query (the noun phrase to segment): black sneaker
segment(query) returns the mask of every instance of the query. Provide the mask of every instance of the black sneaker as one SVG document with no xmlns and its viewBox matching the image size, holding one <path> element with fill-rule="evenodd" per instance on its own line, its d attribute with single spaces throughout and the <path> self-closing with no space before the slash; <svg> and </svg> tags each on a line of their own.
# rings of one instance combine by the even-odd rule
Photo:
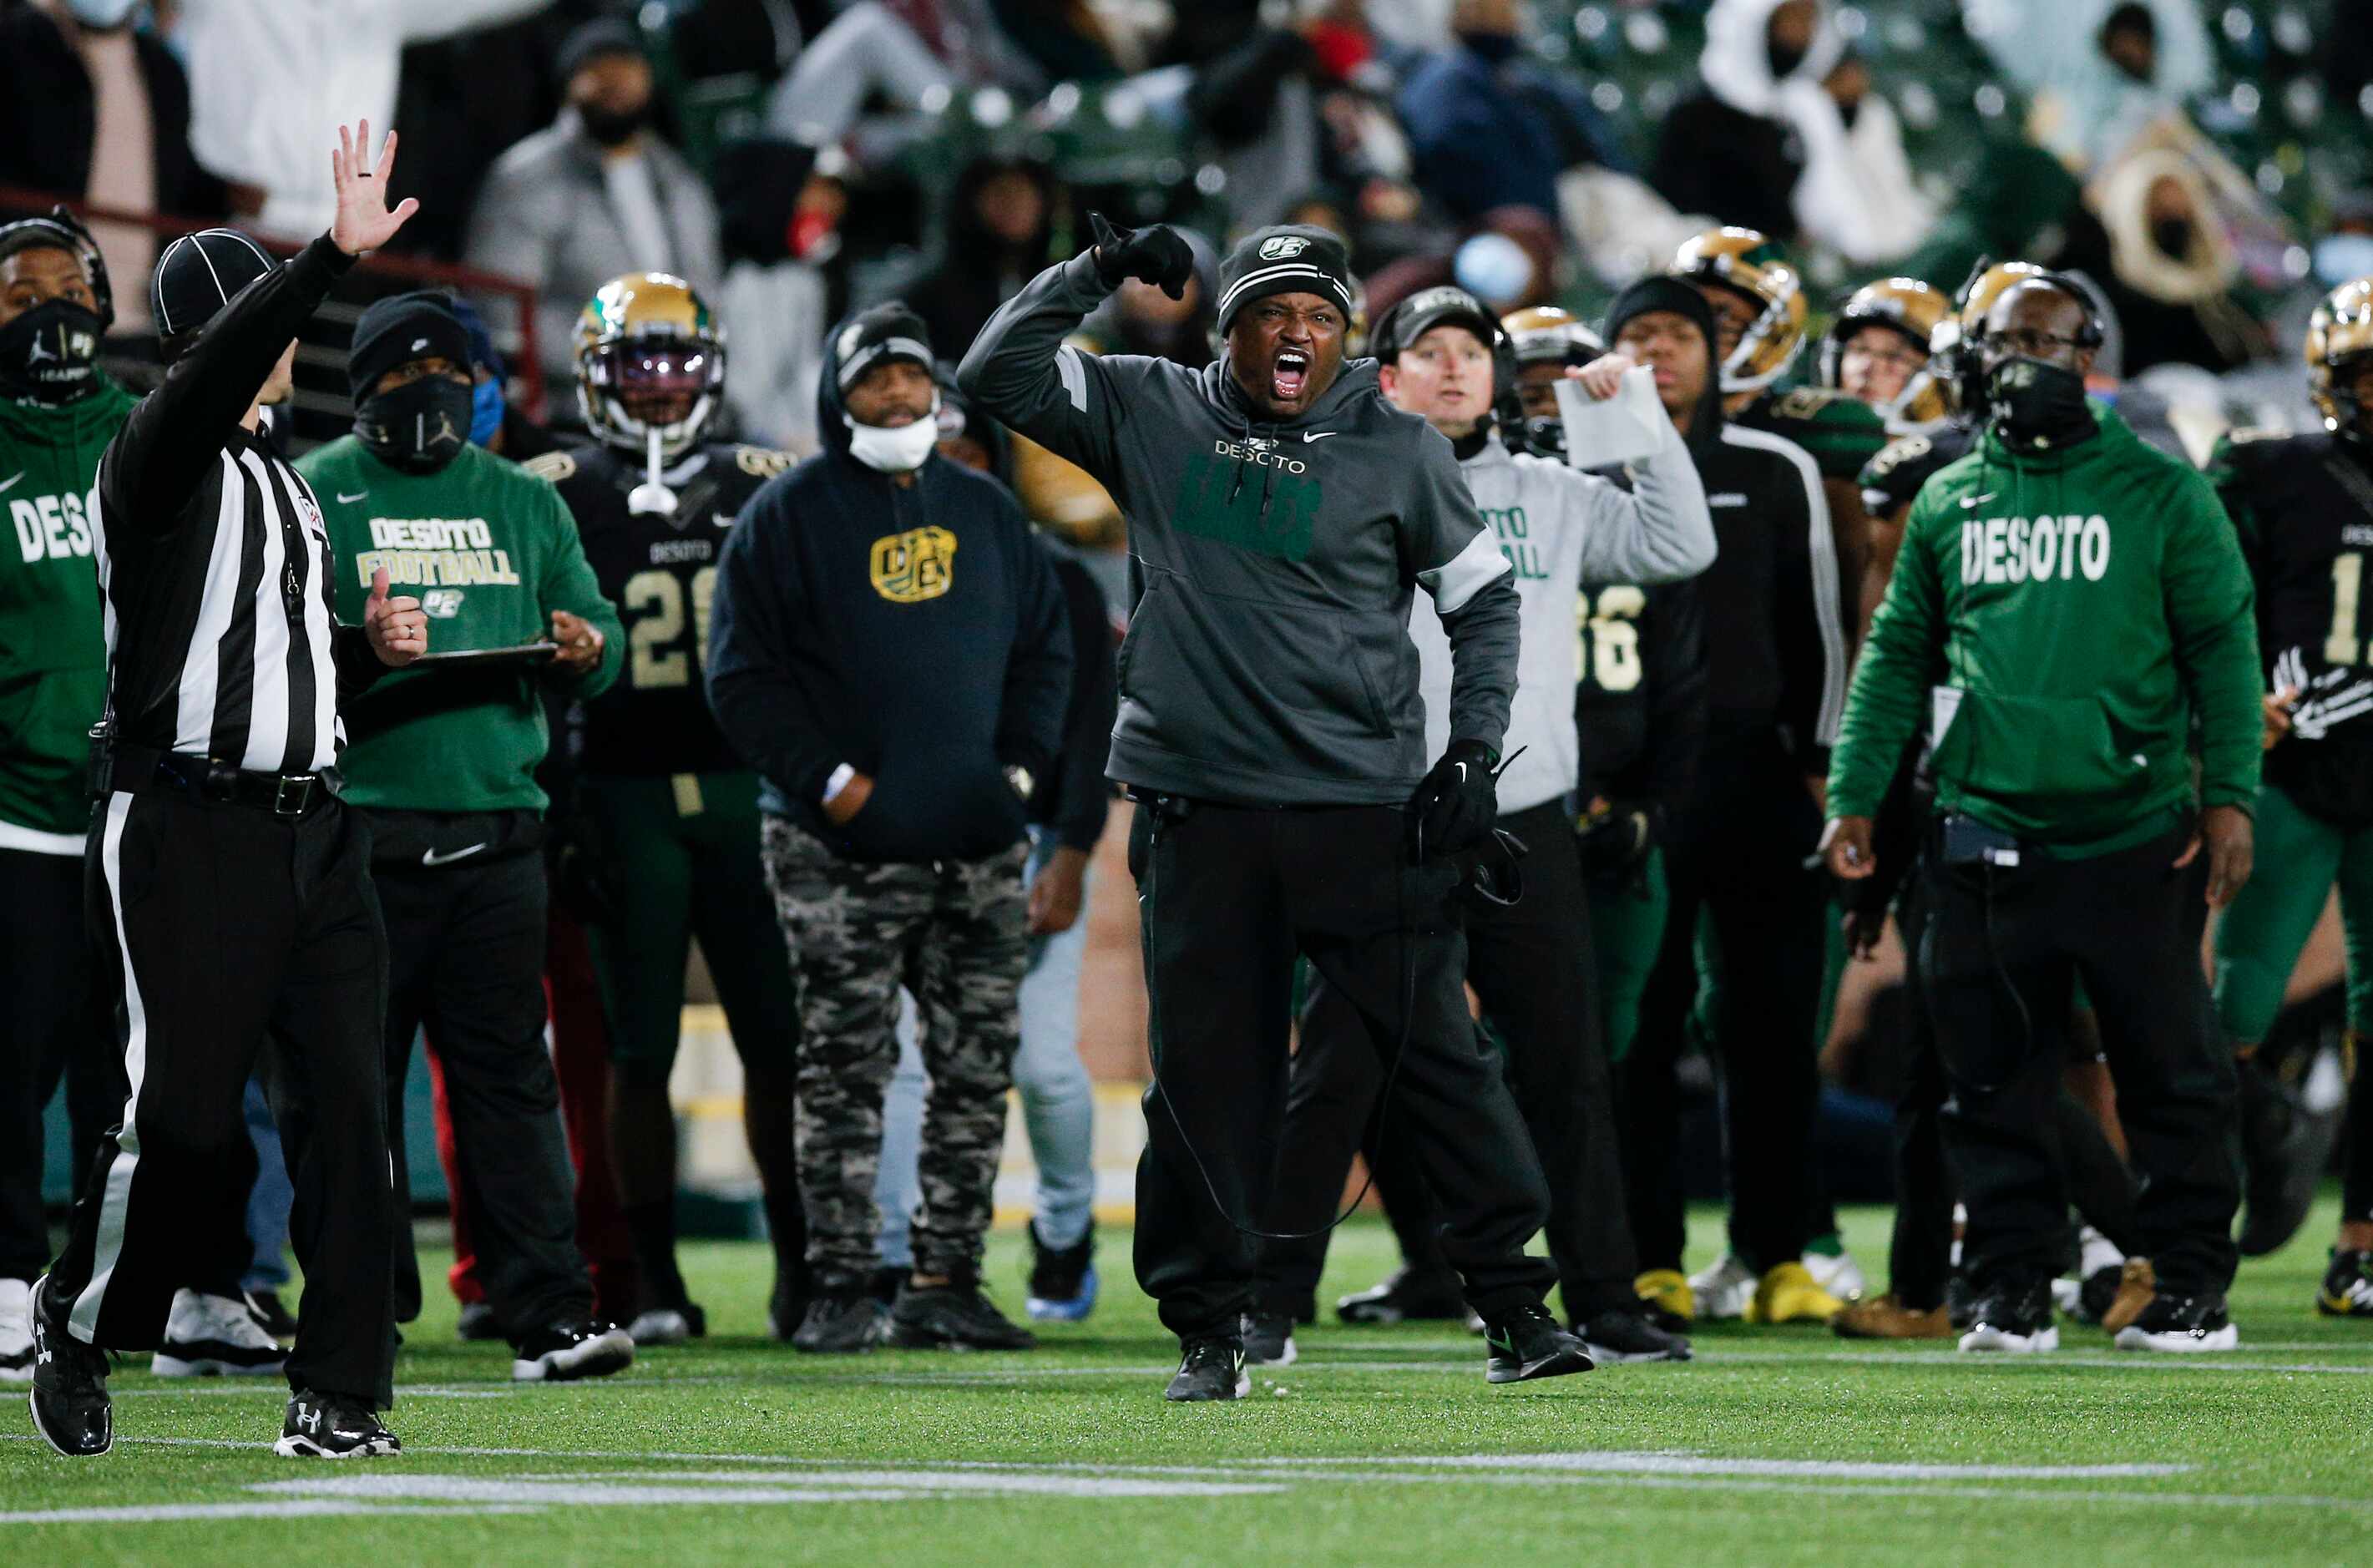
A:
<svg viewBox="0 0 2373 1568">
<path fill-rule="evenodd" d="M 1034 1220 L 1027 1229 L 1033 1256 L 1024 1309 L 1032 1319 L 1075 1322 L 1086 1319 L 1097 1302 L 1100 1280 L 1093 1264 L 1094 1236 L 1093 1223 L 1075 1246 L 1057 1250 L 1043 1244 Z"/>
<path fill-rule="evenodd" d="M 2320 1113 L 2309 1109 L 2297 1087 L 2253 1057 L 2238 1060 L 2240 1141 L 2243 1158 L 2243 1209 L 2236 1245 L 2243 1256 L 2261 1257 L 2279 1249 L 2297 1232 L 2311 1207 L 2340 1129 L 2341 1108 Z"/>
<path fill-rule="evenodd" d="M 2086 1276 L 2079 1283 L 2075 1304 L 2070 1315 L 2081 1322 L 2098 1325 L 2114 1303 L 2126 1275 L 2122 1262 L 2105 1265 Z"/>
<path fill-rule="evenodd" d="M 883 1266 L 874 1269 L 869 1278 L 868 1291 L 875 1302 L 885 1310 L 893 1307 L 901 1291 L 912 1273 L 911 1266 Z"/>
<path fill-rule="evenodd" d="M 890 1316 L 890 1338 L 894 1344 L 906 1348 L 943 1348 L 971 1350 L 1018 1351 L 1036 1348 L 1035 1335 L 1010 1321 L 987 1296 L 976 1279 L 958 1278 L 942 1286 L 918 1288 L 909 1281 L 900 1291 Z"/>
<path fill-rule="evenodd" d="M 1403 1267 L 1380 1284 L 1339 1299 L 1336 1309 L 1342 1323 L 1356 1325 L 1385 1325 L 1416 1320 L 1456 1320 L 1466 1318 L 1468 1311 L 1459 1279 L 1455 1273 L 1421 1274 Z"/>
<path fill-rule="evenodd" d="M 251 1314 L 266 1334 L 279 1340 L 292 1340 L 298 1332 L 299 1321 L 297 1316 L 286 1308 L 276 1291 L 265 1289 L 245 1292 Z"/>
<path fill-rule="evenodd" d="M 1973 1323 L 1979 1304 L 1978 1294 L 1973 1284 L 1967 1276 L 1958 1271 L 1948 1276 L 1946 1288 L 1945 1301 L 1949 1325 L 1958 1332 L 1966 1332 Z"/>
<path fill-rule="evenodd" d="M 1598 1364 L 1664 1361 L 1687 1361 L 1692 1359 L 1692 1349 L 1687 1338 L 1665 1329 L 1652 1320 L 1643 1304 L 1639 1309 L 1611 1308 L 1572 1325 L 1571 1332 L 1583 1340 L 1593 1361 Z"/>
<path fill-rule="evenodd" d="M 767 1321 L 771 1336 L 777 1340 L 788 1341 L 793 1339 L 807 1314 L 810 1299 L 804 1268 L 787 1269 L 778 1264 L 774 1284 L 770 1293 Z"/>
<path fill-rule="evenodd" d="M 308 1390 L 293 1396 L 286 1406 L 283 1434 L 274 1445 L 279 1457 L 337 1459 L 366 1458 L 400 1454 L 401 1443 L 380 1420 L 368 1402 L 352 1396 Z"/>
<path fill-rule="evenodd" d="M 2230 1322 L 2225 1299 L 2220 1293 L 2185 1298 L 2164 1293 L 2155 1297 L 2135 1320 L 2114 1335 L 2113 1343 L 2117 1349 L 2175 1352 L 2229 1352 L 2239 1347 L 2238 1328 Z"/>
<path fill-rule="evenodd" d="M 840 1285 L 824 1289 L 810 1301 L 804 1316 L 790 1340 L 796 1350 L 818 1353 L 854 1353 L 872 1351 L 885 1340 L 888 1316 L 880 1304 L 862 1285 Z"/>
<path fill-rule="evenodd" d="M 1970 1352 L 2036 1353 L 2056 1351 L 2060 1340 L 2054 1321 L 2049 1279 L 2002 1283 L 1981 1293 L 1974 1305 L 1970 1325 L 1958 1342 L 1959 1351 Z"/>
<path fill-rule="evenodd" d="M 557 1323 L 529 1336 L 516 1346 L 512 1372 L 514 1381 L 573 1381 L 613 1375 L 633 1363 L 635 1342 L 625 1329 L 613 1324 L 591 1319 Z"/>
<path fill-rule="evenodd" d="M 1489 1320 L 1484 1337 L 1488 1349 L 1487 1381 L 1496 1384 L 1539 1379 L 1591 1371 L 1596 1363 L 1582 1340 L 1562 1328 L 1544 1306 L 1536 1304 Z"/>
<path fill-rule="evenodd" d="M 1280 1366 L 1291 1365 L 1299 1358 L 1293 1337 L 1293 1321 L 1289 1315 L 1267 1312 L 1253 1312 L 1243 1316 L 1243 1354 L 1246 1363 Z"/>
<path fill-rule="evenodd" d="M 33 1287 L 29 1319 L 35 1354 L 29 1402 L 33 1421 L 41 1436 L 61 1455 L 71 1457 L 96 1457 L 107 1453 L 112 1446 L 111 1407 L 106 1385 L 109 1365 L 105 1352 L 73 1337 L 47 1303 L 46 1277 Z"/>
<path fill-rule="evenodd" d="M 466 1342 L 478 1342 L 501 1340 L 504 1335 L 495 1310 L 489 1302 L 466 1303 L 461 1307 L 456 1327 L 457 1338 Z"/>
<path fill-rule="evenodd" d="M 1165 1389 L 1164 1398 L 1175 1403 L 1233 1400 L 1245 1398 L 1251 1390 L 1244 1346 L 1238 1340 L 1207 1339 L 1184 1341 L 1180 1367 Z"/>
<path fill-rule="evenodd" d="M 2373 1318 L 2373 1252 L 2332 1249 L 2331 1262 L 2317 1294 L 2316 1306 L 2320 1315 L 2333 1316 Z"/>
</svg>

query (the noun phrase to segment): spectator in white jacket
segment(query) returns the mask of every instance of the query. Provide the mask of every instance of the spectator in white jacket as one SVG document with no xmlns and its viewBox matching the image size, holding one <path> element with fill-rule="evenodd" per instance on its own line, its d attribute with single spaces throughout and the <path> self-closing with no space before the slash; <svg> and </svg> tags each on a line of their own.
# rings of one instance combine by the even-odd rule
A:
<svg viewBox="0 0 2373 1568">
<path fill-rule="evenodd" d="M 1532 454 L 1512 454 L 1492 429 L 1497 322 L 1474 295 L 1449 285 L 1412 293 L 1379 320 L 1372 339 L 1386 401 L 1424 419 L 1452 443 L 1475 503 L 1512 563 L 1522 620 L 1520 667 L 1498 784 L 1499 825 L 1529 849 L 1519 863 L 1523 895 L 1511 906 L 1482 898 L 1467 905 L 1468 980 L 1507 1052 L 1507 1071 L 1552 1194 L 1546 1236 L 1572 1325 L 1599 1360 L 1688 1360 L 1689 1342 L 1649 1320 L 1632 1285 L 1638 1270 L 1613 1128 L 1607 1062 L 1599 1033 L 1584 870 L 1566 796 L 1578 786 L 1576 607 L 1582 581 L 1666 582 L 1695 576 L 1713 562 L 1717 545 L 1705 494 L 1689 453 L 1667 418 L 1648 421 L 1655 450 L 1631 466 L 1631 489 Z M 1280 1202 L 1311 1209 L 1277 1213 L 1275 1229 L 1300 1232 L 1323 1223 L 1338 1196 L 1384 1071 L 1345 1000 L 1316 986 L 1303 1018 L 1277 1188 Z M 1260 1307 L 1246 1339 L 1247 1354 L 1277 1360 L 1324 1261 L 1324 1233 L 1266 1250 Z M 1453 661 L 1448 638 L 1430 603 L 1411 612 L 1431 747 L 1448 745 Z M 1595 400 L 1615 395 L 1634 362 L 1617 353 L 1568 371 Z M 1427 1236 L 1434 1228 L 1405 1209 L 1427 1202 L 1421 1185 L 1388 1195 L 1397 1233 Z M 1409 1258 L 1411 1270 L 1440 1270 L 1439 1258 Z"/>
<path fill-rule="evenodd" d="M 394 123 L 400 56 L 403 47 L 512 20 L 544 8 L 552 0 L 181 0 L 179 35 L 185 52 L 193 105 L 189 141 L 200 164 L 229 185 L 232 209 L 248 228 L 297 242 L 327 231 L 335 209 L 330 170 L 318 152 L 333 126 L 359 118 L 382 126 Z"/>
</svg>

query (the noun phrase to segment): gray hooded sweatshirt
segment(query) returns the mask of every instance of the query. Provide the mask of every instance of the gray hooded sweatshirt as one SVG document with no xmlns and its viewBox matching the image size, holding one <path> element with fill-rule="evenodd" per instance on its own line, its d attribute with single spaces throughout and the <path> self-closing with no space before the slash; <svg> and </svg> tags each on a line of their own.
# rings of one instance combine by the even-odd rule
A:
<svg viewBox="0 0 2373 1568">
<path fill-rule="evenodd" d="M 1516 679 L 1520 612 L 1507 561 L 1479 517 L 1447 439 L 1382 399 L 1374 360 L 1353 360 L 1299 421 L 1269 424 L 1233 385 L 1224 357 L 1198 373 L 1159 358 L 1085 355 L 1062 342 L 1109 293 L 1088 253 L 1044 272 L 989 321 L 960 366 L 959 386 L 1006 423 L 1083 468 L 1106 486 L 1129 520 L 1131 550 L 1142 587 L 1119 660 L 1120 704 L 1107 773 L 1124 784 L 1204 800 L 1262 806 L 1402 803 L 1429 766 L 1419 657 L 1408 633 L 1415 587 L 1427 589 L 1449 638 L 1455 664 L 1448 736 L 1501 749 Z"/>
</svg>

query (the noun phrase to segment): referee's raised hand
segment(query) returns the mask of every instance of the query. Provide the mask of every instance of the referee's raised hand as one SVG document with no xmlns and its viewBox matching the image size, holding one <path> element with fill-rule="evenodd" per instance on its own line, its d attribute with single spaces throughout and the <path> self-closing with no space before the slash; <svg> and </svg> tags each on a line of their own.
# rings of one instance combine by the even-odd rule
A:
<svg viewBox="0 0 2373 1568">
<path fill-rule="evenodd" d="M 331 152 L 337 210 L 329 234 L 333 243 L 347 255 L 357 256 L 384 245 L 418 209 L 417 200 L 407 197 L 390 212 L 385 198 L 398 137 L 390 131 L 374 167 L 367 167 L 369 152 L 369 125 L 366 119 L 352 129 L 340 125 L 340 147 Z"/>
<path fill-rule="evenodd" d="M 375 569 L 363 623 L 374 652 L 381 662 L 394 668 L 408 664 L 427 651 L 426 617 L 415 596 L 388 597 L 389 576 L 385 567 Z"/>
</svg>

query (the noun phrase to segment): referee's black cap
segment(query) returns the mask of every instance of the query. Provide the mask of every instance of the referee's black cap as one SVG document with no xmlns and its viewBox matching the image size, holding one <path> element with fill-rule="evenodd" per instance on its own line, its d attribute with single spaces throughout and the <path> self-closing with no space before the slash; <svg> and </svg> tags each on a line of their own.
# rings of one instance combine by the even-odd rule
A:
<svg viewBox="0 0 2373 1568">
<path fill-rule="evenodd" d="M 236 228 L 216 228 L 175 239 L 163 250 L 151 278 L 149 295 L 151 312 L 168 361 L 177 357 L 227 304 L 248 287 L 274 270 L 277 264 L 255 240 Z"/>
</svg>

